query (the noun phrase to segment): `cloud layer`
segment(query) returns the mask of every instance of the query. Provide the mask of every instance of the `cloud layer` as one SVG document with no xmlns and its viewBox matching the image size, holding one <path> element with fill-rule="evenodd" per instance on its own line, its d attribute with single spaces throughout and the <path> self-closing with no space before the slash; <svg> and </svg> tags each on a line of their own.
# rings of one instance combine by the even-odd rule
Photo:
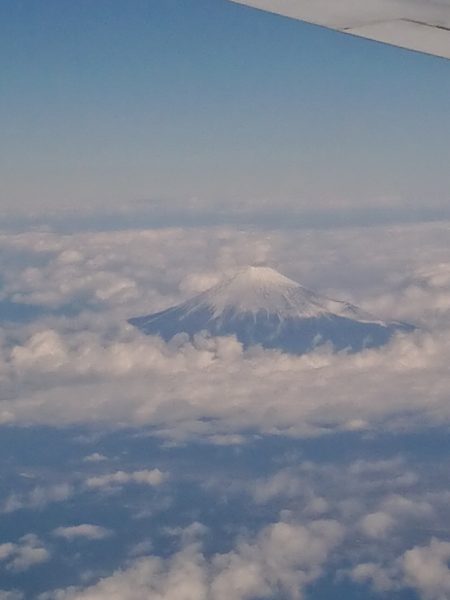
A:
<svg viewBox="0 0 450 600">
<path fill-rule="evenodd" d="M 66 235 L 41 232 L 1 235 L 0 340 L 0 420 L 6 433 L 44 424 L 58 429 L 80 426 L 78 460 L 49 469 L 48 465 L 10 466 L 20 459 L 13 454 L 2 463 L 9 483 L 0 494 L 0 519 L 19 526 L 23 516 L 38 515 L 35 526 L 4 539 L 0 546 L 0 568 L 12 587 L 0 592 L 0 600 L 20 600 L 20 573 L 38 574 L 63 556 L 77 571 L 41 594 L 40 600 L 99 600 L 116 596 L 124 599 L 246 600 L 279 597 L 303 600 L 322 576 L 336 576 L 336 585 L 355 585 L 387 597 L 403 589 L 414 590 L 422 600 L 444 600 L 449 592 L 448 488 L 445 464 L 427 464 L 400 453 L 383 457 L 361 456 L 339 462 L 303 459 L 295 444 L 312 443 L 320 435 L 373 441 L 391 431 L 403 435 L 450 424 L 448 400 L 450 349 L 450 280 L 449 225 L 445 224 L 331 231 L 234 231 L 230 229 L 176 229 Z M 159 310 L 197 293 L 245 264 L 268 263 L 307 286 L 331 296 L 349 300 L 382 317 L 408 320 L 420 325 L 416 333 L 398 336 L 386 347 L 350 355 L 324 346 L 305 356 L 293 356 L 256 347 L 245 351 L 233 337 L 211 338 L 199 334 L 193 341 L 181 335 L 167 344 L 157 337 L 144 336 L 127 324 L 127 317 Z M 133 460 L 131 443 L 106 447 L 94 441 L 107 434 L 151 441 L 159 448 L 157 456 L 145 447 Z M 109 564 L 83 563 L 78 548 L 83 545 L 86 562 L 103 543 L 112 551 Z M 263 472 L 240 468 L 244 457 L 253 453 L 257 443 L 264 459 Z M 189 458 L 189 451 L 199 446 L 207 459 Z M 290 452 L 275 452 L 273 444 L 293 444 Z"/>
<path fill-rule="evenodd" d="M 26 325 L 6 324 L 0 343 L 0 421 L 4 423 L 42 424 L 101 423 L 117 426 L 149 426 L 160 435 L 176 440 L 203 437 L 223 443 L 240 441 L 238 436 L 249 431 L 307 437 L 335 430 L 405 429 L 421 423 L 444 424 L 450 417 L 447 399 L 449 358 L 450 258 L 447 246 L 447 224 L 396 228 L 311 233 L 207 231 L 166 230 L 66 236 L 36 233 L 4 236 L 1 240 L 5 265 L 2 297 L 17 307 L 31 304 L 49 312 Z M 412 320 L 421 326 L 419 333 L 398 337 L 388 346 L 354 355 L 336 354 L 326 347 L 300 358 L 254 348 L 245 353 L 234 338 L 209 339 L 199 336 L 192 343 L 182 338 L 167 345 L 157 338 L 143 336 L 125 323 L 128 316 L 164 307 L 207 287 L 241 264 L 271 258 L 281 270 L 305 283 L 338 297 L 348 298 L 379 315 Z"/>
<path fill-rule="evenodd" d="M 304 588 L 320 576 L 323 565 L 343 535 L 342 527 L 334 521 L 311 521 L 307 525 L 279 522 L 264 527 L 254 539 L 241 539 L 232 551 L 224 554 L 216 554 L 208 560 L 203 553 L 201 541 L 194 538 L 205 529 L 193 526 L 183 533 L 181 550 L 165 560 L 155 556 L 136 559 L 131 565 L 101 580 L 96 584 L 83 590 L 72 589 L 46 594 L 45 599 L 66 600 L 100 600 L 115 597 L 125 600 L 137 600 L 145 597 L 166 600 L 244 600 L 252 598 L 272 598 L 275 593 L 282 593 L 287 599 L 302 600 Z"/>
</svg>

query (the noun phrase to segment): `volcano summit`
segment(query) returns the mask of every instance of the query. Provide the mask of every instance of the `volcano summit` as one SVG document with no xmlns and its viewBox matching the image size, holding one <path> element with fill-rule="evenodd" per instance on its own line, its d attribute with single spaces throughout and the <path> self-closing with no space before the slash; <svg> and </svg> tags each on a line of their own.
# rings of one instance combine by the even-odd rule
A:
<svg viewBox="0 0 450 600">
<path fill-rule="evenodd" d="M 388 342 L 396 332 L 409 332 L 415 329 L 412 325 L 394 321 L 383 321 L 346 302 L 331 299 L 308 290 L 298 283 L 267 267 L 250 267 L 240 271 L 235 275 L 179 305 L 151 315 L 133 318 L 128 321 L 146 334 L 159 335 L 166 341 L 183 332 L 191 336 L 201 332 L 206 332 L 214 336 L 235 335 L 245 348 L 256 345 L 296 354 L 305 353 L 325 343 L 331 343 L 336 351 L 346 349 L 354 352 L 367 348 L 380 346 Z"/>
</svg>

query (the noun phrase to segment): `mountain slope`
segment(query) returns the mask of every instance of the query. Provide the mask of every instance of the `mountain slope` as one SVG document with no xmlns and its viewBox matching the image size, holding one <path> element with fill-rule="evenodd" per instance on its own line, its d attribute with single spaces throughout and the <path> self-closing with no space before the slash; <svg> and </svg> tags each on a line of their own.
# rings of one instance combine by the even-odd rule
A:
<svg viewBox="0 0 450 600">
<path fill-rule="evenodd" d="M 246 347 L 259 344 L 266 348 L 277 348 L 287 352 L 298 354 L 305 353 L 326 342 L 330 342 L 336 350 L 348 349 L 354 351 L 386 344 L 397 331 L 410 332 L 414 327 L 404 323 L 382 321 L 348 303 L 327 298 L 306 289 L 298 283 L 267 267 L 250 267 L 240 271 L 233 277 L 181 304 L 155 314 L 129 319 L 130 323 L 147 334 L 157 334 L 167 341 L 182 331 L 190 336 L 205 331 L 212 335 L 234 335 Z"/>
</svg>

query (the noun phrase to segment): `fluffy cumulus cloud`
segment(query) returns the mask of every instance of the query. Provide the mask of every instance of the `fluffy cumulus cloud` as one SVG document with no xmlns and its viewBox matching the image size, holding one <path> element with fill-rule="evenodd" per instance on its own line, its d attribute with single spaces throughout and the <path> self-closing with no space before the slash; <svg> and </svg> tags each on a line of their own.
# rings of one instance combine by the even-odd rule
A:
<svg viewBox="0 0 450 600">
<path fill-rule="evenodd" d="M 84 457 L 83 461 L 87 463 L 91 463 L 102 462 L 108 459 L 107 458 L 107 457 L 100 453 L 96 452 L 93 453 Z"/>
<path fill-rule="evenodd" d="M 24 493 L 19 493 L 11 492 L 6 498 L 0 507 L 0 511 L 4 513 L 10 513 L 22 509 L 29 509 L 36 510 L 41 509 L 52 503 L 65 501 L 73 495 L 74 489 L 70 483 L 64 482 L 51 484 L 33 486 L 32 489 Z"/>
<path fill-rule="evenodd" d="M 340 570 L 340 579 L 348 579 L 359 585 L 368 585 L 382 596 L 405 589 L 414 590 L 423 600 L 445 600 L 450 591 L 450 543 L 433 537 L 423 544 L 408 546 L 408 541 L 395 536 L 391 539 L 371 530 L 367 532 L 371 543 L 363 545 L 358 533 L 359 523 L 355 522 L 355 514 L 365 510 L 367 488 L 361 487 L 362 497 L 360 502 L 335 498 L 323 512 L 328 513 L 339 509 L 335 516 L 313 517 L 303 510 L 303 520 L 299 520 L 300 512 L 293 510 L 285 510 L 281 519 L 263 527 L 253 535 L 243 534 L 237 537 L 229 551 L 211 554 L 206 551 L 204 541 L 210 534 L 209 529 L 198 523 L 171 532 L 180 537 L 180 548 L 166 557 L 145 553 L 151 544 L 146 543 L 141 552 L 131 554 L 131 558 L 123 566 L 107 576 L 102 576 L 93 584 L 49 591 L 40 596 L 40 600 L 99 600 L 116 597 L 122 600 L 139 600 L 144 597 L 171 600 L 177 598 L 215 600 L 250 600 L 254 598 L 271 599 L 281 595 L 288 600 L 302 600 L 308 596 L 309 586 L 320 579 L 332 565 L 354 564 L 353 568 Z M 361 562 L 361 557 L 371 557 L 379 560 Z M 403 514 L 397 513 L 400 518 L 408 518 L 408 508 Z M 359 540 L 357 550 L 352 542 Z M 423 506 L 416 511 L 416 518 L 422 510 Z M 392 497 L 383 501 L 393 503 Z M 426 522 L 430 517 L 427 511 Z"/>
<path fill-rule="evenodd" d="M 166 560 L 152 555 L 136 559 L 131 564 L 85 589 L 60 590 L 46 595 L 46 599 L 63 600 L 98 600 L 116 597 L 122 600 L 139 600 L 145 597 L 167 600 L 197 600 L 201 599 L 222 600 L 244 600 L 254 598 L 271 598 L 277 593 L 282 593 L 284 597 L 294 600 L 302 599 L 305 588 L 320 576 L 324 565 L 344 534 L 343 527 L 333 520 L 319 520 L 303 524 L 280 521 L 265 527 L 253 538 L 243 538 L 237 541 L 235 547 L 229 552 L 208 557 L 203 550 L 201 539 L 194 539 L 204 532 L 204 528 L 192 528 L 188 534 L 182 536 L 182 548 Z"/>
<path fill-rule="evenodd" d="M 91 540 L 100 540 L 112 535 L 111 531 L 101 526 L 89 524 L 82 524 L 78 525 L 61 527 L 56 528 L 53 532 L 53 535 L 71 541 L 77 539 L 83 538 Z"/>
<path fill-rule="evenodd" d="M 124 325 L 112 340 L 108 332 L 66 331 L 45 328 L 29 334 L 21 343 L 4 347 L 3 399 L 0 403 L 0 418 L 5 423 L 63 424 L 96 422 L 117 425 L 152 426 L 163 436 L 177 438 L 238 434 L 250 429 L 290 435 L 315 435 L 335 429 L 347 430 L 414 426 L 418 420 L 437 424 L 447 422 L 450 416 L 447 400 L 449 339 L 445 331 L 435 333 L 423 332 L 398 338 L 381 350 L 368 350 L 356 355 L 334 354 L 327 348 L 302 357 L 255 349 L 245 352 L 235 338 L 199 339 L 176 346 L 163 343 L 159 338 L 145 337 Z M 274 410 L 273 398 L 277 398 L 277 410 Z"/>
<path fill-rule="evenodd" d="M 310 462 L 293 457 L 288 459 L 292 464 L 262 478 L 236 480 L 217 475 L 210 483 L 226 501 L 241 494 L 256 505 L 290 514 L 294 513 L 313 520 L 319 518 L 338 522 L 346 533 L 339 542 L 337 568 L 341 576 L 359 585 L 369 585 L 383 597 L 391 597 L 393 591 L 413 589 L 421 599 L 443 600 L 448 597 L 449 570 L 448 513 L 448 480 L 445 476 L 447 465 L 443 465 L 442 474 L 428 465 L 411 464 L 399 456 L 386 460 L 359 460 L 344 464 Z"/>
<path fill-rule="evenodd" d="M 0 545 L 0 566 L 4 565 L 7 570 L 17 573 L 25 571 L 34 566 L 50 560 L 50 554 L 37 536 L 33 534 L 26 534 L 17 543 L 8 542 Z"/>
<path fill-rule="evenodd" d="M 156 489 L 169 480 L 169 473 L 156 469 L 144 469 L 137 471 L 127 472 L 122 470 L 111 473 L 99 473 L 85 478 L 82 474 L 76 474 L 68 480 L 50 484 L 40 483 L 32 486 L 27 490 L 19 492 L 11 491 L 0 501 L 0 514 L 9 514 L 21 510 L 41 511 L 51 504 L 63 503 L 72 498 L 88 491 L 103 493 L 118 492 L 125 486 L 132 484 Z M 106 533 L 100 528 L 96 528 L 92 525 L 84 525 L 58 528 L 54 531 L 55 535 L 68 538 L 82 536 L 84 532 Z"/>
<path fill-rule="evenodd" d="M 450 542 L 432 538 L 427 544 L 414 546 L 406 551 L 391 564 L 379 563 L 362 563 L 353 568 L 351 575 L 352 579 L 357 582 L 370 582 L 374 590 L 380 593 L 395 591 L 401 589 L 410 589 L 415 591 L 419 598 L 426 600 L 446 600 L 450 593 Z"/>
<path fill-rule="evenodd" d="M 43 524 L 56 519 L 59 526 L 46 529 L 38 538 L 26 538 L 0 546 L 0 555 L 7 573 L 20 573 L 11 563 L 22 551 L 19 546 L 27 543 L 34 550 L 58 545 L 58 553 L 70 562 L 79 556 L 79 544 L 109 538 L 118 555 L 112 563 L 92 564 L 92 554 L 86 553 L 87 564 L 68 581 L 57 582 L 58 591 L 46 590 L 40 600 L 111 598 L 204 598 L 210 600 L 244 600 L 281 597 L 292 600 L 314 597 L 310 585 L 337 572 L 339 581 L 349 581 L 358 586 L 369 586 L 385 597 L 400 589 L 415 589 L 422 599 L 439 600 L 447 594 L 449 545 L 446 524 L 450 516 L 446 456 L 436 465 L 433 459 L 388 453 L 387 459 L 355 458 L 368 441 L 359 443 L 350 455 L 318 460 L 302 457 L 297 440 L 289 440 L 276 452 L 262 440 L 239 447 L 229 446 L 218 449 L 220 462 L 203 458 L 199 466 L 198 454 L 185 447 L 162 448 L 159 459 L 166 469 L 108 470 L 112 462 L 132 464 L 132 458 L 125 452 L 136 435 L 114 432 L 115 459 L 90 463 L 83 461 L 85 446 L 81 445 L 76 463 L 82 472 L 73 472 L 71 485 L 75 495 L 68 505 L 42 507 L 37 518 Z M 264 463 L 263 474 L 239 465 L 260 454 Z M 134 459 L 141 464 L 148 461 L 146 435 Z M 89 514 L 95 506 L 97 519 L 72 521 L 73 505 L 79 514 Z M 208 526 L 192 521 L 193 515 L 208 521 Z M 95 552 L 96 543 L 91 543 L 88 552 Z M 29 504 L 22 511 L 35 509 Z M 322 439 L 313 443 L 319 448 Z"/>
<path fill-rule="evenodd" d="M 450 571 L 449 567 L 450 555 L 450 543 L 432 539 L 430 543 L 426 546 L 417 546 L 406 552 L 401 560 L 401 567 L 406 585 L 416 589 L 425 598 L 431 600 L 443 600 L 449 597 L 450 593 Z"/>
<path fill-rule="evenodd" d="M 86 485 L 90 488 L 98 488 L 122 486 L 131 483 L 144 485 L 152 487 L 156 487 L 162 484 L 167 478 L 167 474 L 162 472 L 158 469 L 154 469 L 152 470 L 144 470 L 128 473 L 123 471 L 119 471 L 112 473 L 88 478 L 86 481 Z"/>
<path fill-rule="evenodd" d="M 4 590 L 0 590 L 0 600 L 23 600 L 24 596 L 20 591 L 14 590 L 10 590 L 8 591 Z"/>
</svg>

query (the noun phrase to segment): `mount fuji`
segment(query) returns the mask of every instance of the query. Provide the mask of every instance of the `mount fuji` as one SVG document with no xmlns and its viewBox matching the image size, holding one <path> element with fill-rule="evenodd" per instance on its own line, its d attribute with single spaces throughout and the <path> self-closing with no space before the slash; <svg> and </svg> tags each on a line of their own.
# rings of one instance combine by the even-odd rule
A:
<svg viewBox="0 0 450 600">
<path fill-rule="evenodd" d="M 377 347 L 387 343 L 396 332 L 411 332 L 416 328 L 406 323 L 381 320 L 351 304 L 316 294 L 271 268 L 265 267 L 249 267 L 240 271 L 230 278 L 178 305 L 154 314 L 128 319 L 130 323 L 146 334 L 157 335 L 168 341 L 178 334 L 185 333 L 191 337 L 200 332 L 206 332 L 213 336 L 235 335 L 245 348 L 256 345 L 295 354 L 303 354 L 325 343 L 331 343 L 335 350 L 359 351 L 365 348 Z"/>
</svg>

